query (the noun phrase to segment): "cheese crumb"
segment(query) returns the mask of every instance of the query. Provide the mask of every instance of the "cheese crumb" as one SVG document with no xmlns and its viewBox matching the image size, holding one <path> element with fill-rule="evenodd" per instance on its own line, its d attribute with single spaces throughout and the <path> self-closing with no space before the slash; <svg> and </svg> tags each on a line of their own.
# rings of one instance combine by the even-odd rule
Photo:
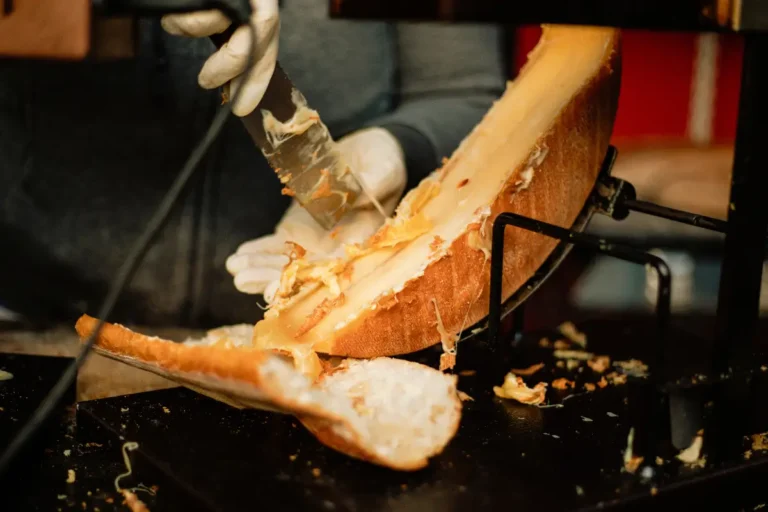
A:
<svg viewBox="0 0 768 512">
<path fill-rule="evenodd" d="M 609 368 L 611 363 L 609 356 L 597 356 L 587 361 L 587 365 L 596 373 L 603 373 Z"/>
<path fill-rule="evenodd" d="M 76 478 L 75 471 L 72 469 L 68 469 L 67 471 L 68 477 L 67 475 L 66 483 L 70 484 L 75 482 Z"/>
<path fill-rule="evenodd" d="M 565 322 L 558 327 L 558 331 L 564 336 L 574 343 L 578 345 L 582 348 L 586 348 L 587 342 L 587 337 L 584 333 L 580 332 L 572 322 L 568 321 L 569 322 Z"/>
<path fill-rule="evenodd" d="M 532 375 L 537 372 L 544 367 L 544 363 L 538 363 L 522 369 L 512 369 L 511 372 L 519 376 L 528 376 Z"/>
<path fill-rule="evenodd" d="M 512 399 L 524 404 L 535 405 L 541 404 L 545 399 L 547 383 L 540 382 L 533 387 L 535 388 L 529 388 L 524 382 L 522 378 L 517 376 L 512 373 L 508 373 L 505 377 L 504 381 L 501 387 L 494 386 L 493 390 L 495 394 L 501 398 Z"/>
<path fill-rule="evenodd" d="M 635 473 L 638 468 L 643 461 L 643 457 L 637 456 L 633 454 L 633 449 L 634 435 L 635 431 L 633 426 L 629 432 L 627 441 L 627 445 L 624 454 L 624 470 L 630 473 Z"/>
<path fill-rule="evenodd" d="M 768 432 L 763 432 L 765 433 L 754 434 L 751 436 L 752 442 L 752 450 L 757 451 L 768 450 Z"/>
<path fill-rule="evenodd" d="M 679 453 L 676 458 L 687 465 L 692 466 L 704 467 L 706 463 L 706 458 L 701 456 L 701 450 L 703 446 L 703 431 L 699 431 L 693 440 L 690 446 Z"/>
</svg>

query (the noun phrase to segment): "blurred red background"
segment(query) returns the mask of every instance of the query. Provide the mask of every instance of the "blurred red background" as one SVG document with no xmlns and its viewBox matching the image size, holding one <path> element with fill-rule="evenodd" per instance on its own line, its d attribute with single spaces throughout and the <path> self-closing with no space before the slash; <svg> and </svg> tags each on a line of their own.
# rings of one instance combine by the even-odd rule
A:
<svg viewBox="0 0 768 512">
<path fill-rule="evenodd" d="M 684 145 L 690 141 L 688 122 L 698 34 L 690 33 L 656 32 L 625 30 L 623 34 L 623 71 L 621 95 L 614 133 L 614 143 L 619 147 L 641 143 Z M 742 44 L 739 36 L 719 34 L 714 85 L 714 109 L 711 145 L 732 144 L 735 132 L 740 78 Z M 518 69 L 525 61 L 528 52 L 534 47 L 540 36 L 540 27 L 522 27 L 517 31 L 516 40 L 515 64 Z"/>
</svg>

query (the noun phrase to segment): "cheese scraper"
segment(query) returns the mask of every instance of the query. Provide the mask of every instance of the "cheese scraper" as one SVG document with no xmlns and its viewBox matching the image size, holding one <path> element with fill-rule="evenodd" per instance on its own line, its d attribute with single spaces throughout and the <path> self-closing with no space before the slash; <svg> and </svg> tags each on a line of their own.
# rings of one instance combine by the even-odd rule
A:
<svg viewBox="0 0 768 512">
<path fill-rule="evenodd" d="M 356 201 L 359 195 L 365 191 L 360 181 L 342 159 L 340 153 L 327 128 L 320 119 L 317 113 L 308 106 L 305 98 L 294 85 L 278 63 L 262 100 L 253 112 L 240 118 L 248 132 L 284 185 L 283 193 L 294 197 L 324 229 L 331 230 Z M 228 37 L 221 35 L 212 38 L 219 48 Z M 371 201 L 384 214 L 376 199 L 367 194 Z"/>
</svg>

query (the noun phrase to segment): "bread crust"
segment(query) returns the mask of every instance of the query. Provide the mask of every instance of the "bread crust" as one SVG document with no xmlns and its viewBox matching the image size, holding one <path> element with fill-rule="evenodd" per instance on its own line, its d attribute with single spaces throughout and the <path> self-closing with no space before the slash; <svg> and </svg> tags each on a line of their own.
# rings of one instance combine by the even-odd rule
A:
<svg viewBox="0 0 768 512">
<path fill-rule="evenodd" d="M 339 422 L 347 421 L 321 408 L 291 400 L 274 387 L 263 374 L 263 366 L 272 355 L 264 351 L 238 348 L 235 356 L 233 349 L 206 345 L 189 345 L 144 335 L 117 324 L 105 322 L 97 338 L 95 348 L 101 354 L 174 380 L 196 391 L 239 408 L 255 407 L 278 412 L 300 414 L 307 417 L 316 417 Z M 82 342 L 86 340 L 96 327 L 98 320 L 88 315 L 82 315 L 76 323 L 75 328 Z M 256 400 L 246 398 L 229 389 L 214 384 L 216 380 L 235 386 L 245 384 L 260 395 Z"/>
<path fill-rule="evenodd" d="M 527 164 L 520 164 L 491 206 L 491 212 L 484 229 L 489 249 L 493 221 L 501 212 L 513 212 L 563 227 L 572 226 L 592 191 L 609 144 L 618 103 L 621 69 L 620 36 L 617 30 L 610 46 L 610 52 L 598 72 L 564 108 L 549 131 L 541 137 L 536 146 L 548 148 L 548 152 L 527 189 L 514 193 L 516 182 Z M 488 314 L 490 262 L 485 254 L 470 243 L 468 230 L 452 243 L 446 255 L 430 264 L 421 276 L 408 282 L 399 293 L 378 300 L 375 306 L 334 333 L 333 339 L 315 348 L 334 355 L 361 358 L 412 353 L 440 342 L 435 309 L 431 301 L 435 298 L 445 330 L 455 333 L 478 322 Z M 533 275 L 554 249 L 558 242 L 542 235 L 511 226 L 506 229 L 502 294 L 502 300 L 506 300 Z"/>
<path fill-rule="evenodd" d="M 430 452 L 416 458 L 405 460 L 381 457 L 373 451 L 349 419 L 322 406 L 292 399 L 271 383 L 269 376 L 263 370 L 266 362 L 275 355 L 264 351 L 239 347 L 234 349 L 207 345 L 189 345 L 143 335 L 120 325 L 105 322 L 96 341 L 96 350 L 104 355 L 175 380 L 195 391 L 238 408 L 254 407 L 294 415 L 323 444 L 351 457 L 400 471 L 413 471 L 426 467 L 430 458 L 440 454 L 456 433 L 460 422 L 462 405 L 457 395 L 452 401 L 454 420 L 449 424 L 445 443 L 437 443 Z M 82 341 L 86 340 L 94 331 L 99 320 L 84 314 L 77 322 L 75 328 Z M 321 378 L 344 373 L 349 367 L 343 364 L 328 370 Z M 412 362 L 400 361 L 401 365 L 423 366 Z M 423 371 L 436 371 L 424 366 Z"/>
</svg>

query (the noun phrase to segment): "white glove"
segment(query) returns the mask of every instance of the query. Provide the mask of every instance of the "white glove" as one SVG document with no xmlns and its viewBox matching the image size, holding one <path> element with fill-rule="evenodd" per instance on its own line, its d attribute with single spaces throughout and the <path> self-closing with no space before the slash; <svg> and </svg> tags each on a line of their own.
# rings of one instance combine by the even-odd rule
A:
<svg viewBox="0 0 768 512">
<path fill-rule="evenodd" d="M 233 106 L 233 113 L 238 116 L 245 116 L 254 110 L 262 98 L 272 76 L 277 60 L 279 32 L 279 17 L 278 0 L 250 0 L 253 11 L 251 22 L 256 32 L 255 65 L 244 84 L 242 74 L 247 66 L 251 40 L 250 30 L 245 25 L 236 29 L 229 41 L 213 54 L 205 63 L 198 77 L 199 85 L 206 89 L 214 89 L 229 83 L 229 97 L 233 98 L 239 88 L 243 88 L 241 95 Z M 171 34 L 193 37 L 206 37 L 224 32 L 231 24 L 230 20 L 218 10 L 164 16 L 161 21 L 163 28 Z"/>
<path fill-rule="evenodd" d="M 342 256 L 344 244 L 361 243 L 377 231 L 385 220 L 379 211 L 373 208 L 368 199 L 361 197 L 332 232 L 325 231 L 295 200 L 278 224 L 275 233 L 242 244 L 226 263 L 227 270 L 234 276 L 235 287 L 242 292 L 250 294 L 263 294 L 267 302 L 271 302 L 278 287 L 283 267 L 288 263 L 285 243 L 289 241 L 297 243 L 307 250 L 306 258 L 315 259 Z M 353 133 L 339 141 L 339 150 L 342 157 L 377 200 L 381 202 L 387 215 L 391 215 L 404 190 L 406 182 L 406 171 L 403 153 L 397 140 L 386 129 L 370 128 Z"/>
</svg>

